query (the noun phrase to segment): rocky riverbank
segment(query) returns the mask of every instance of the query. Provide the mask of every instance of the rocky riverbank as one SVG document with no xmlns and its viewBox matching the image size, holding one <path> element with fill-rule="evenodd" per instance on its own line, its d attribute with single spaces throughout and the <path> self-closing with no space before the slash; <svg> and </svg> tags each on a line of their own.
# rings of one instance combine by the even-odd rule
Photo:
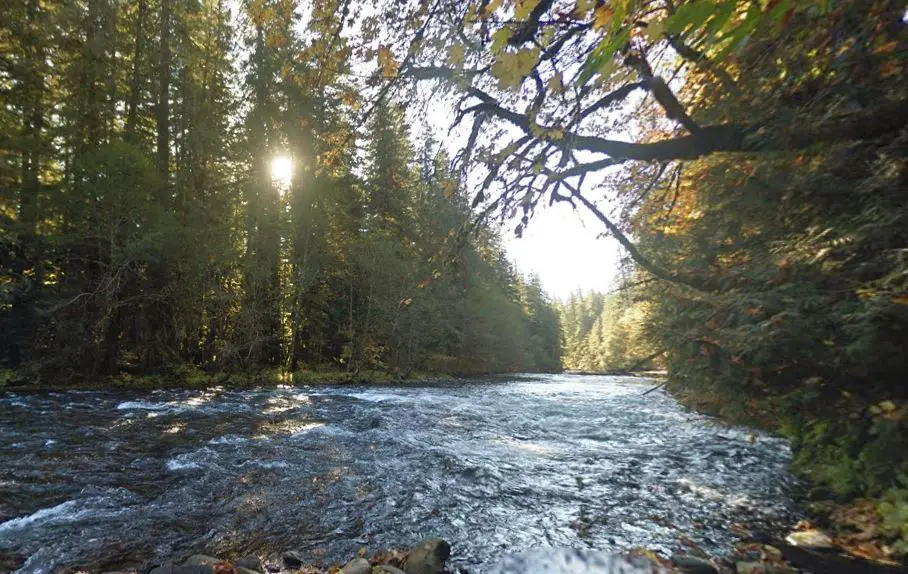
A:
<svg viewBox="0 0 908 574">
<path fill-rule="evenodd" d="M 525 553 L 505 556 L 492 570 L 492 574 L 660 574 L 795 574 L 805 572 L 820 574 L 893 574 L 907 571 L 898 565 L 864 560 L 849 554 L 832 536 L 804 522 L 783 540 L 748 533 L 729 555 L 712 558 L 688 538 L 681 536 L 678 541 L 687 549 L 666 558 L 646 549 L 633 549 L 621 555 L 588 550 L 540 548 Z M 111 574 L 449 574 L 446 563 L 451 554 L 451 545 L 441 538 L 428 538 L 408 550 L 390 550 L 369 554 L 365 548 L 343 565 L 321 566 L 312 563 L 306 553 L 292 550 L 270 557 L 251 555 L 231 560 L 200 554 L 172 562 L 147 565 L 139 570 L 124 570 Z"/>
</svg>

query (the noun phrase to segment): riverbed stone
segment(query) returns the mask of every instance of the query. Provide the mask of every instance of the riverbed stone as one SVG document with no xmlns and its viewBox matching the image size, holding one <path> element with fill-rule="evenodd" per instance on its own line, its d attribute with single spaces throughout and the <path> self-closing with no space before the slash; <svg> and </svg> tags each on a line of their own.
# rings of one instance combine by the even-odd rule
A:
<svg viewBox="0 0 908 574">
<path fill-rule="evenodd" d="M 200 554 L 191 556 L 183 562 L 183 565 L 190 566 L 207 565 L 211 564 L 212 565 L 222 561 L 222 560 L 216 557 Z"/>
<path fill-rule="evenodd" d="M 345 565 L 343 567 L 338 574 L 370 574 L 372 567 L 368 560 L 361 558 L 354 558 Z"/>
<path fill-rule="evenodd" d="M 763 562 L 752 561 L 754 562 L 737 562 L 735 567 L 737 574 L 762 574 L 766 573 Z"/>
<path fill-rule="evenodd" d="M 717 569 L 708 561 L 694 556 L 683 554 L 672 554 L 671 559 L 672 563 L 676 566 L 685 574 L 718 574 Z"/>
<path fill-rule="evenodd" d="M 181 565 L 165 564 L 152 569 L 149 574 L 213 574 L 214 568 L 212 564 L 185 564 Z"/>
<path fill-rule="evenodd" d="M 239 559 L 234 563 L 237 568 L 246 568 L 246 569 L 259 572 L 263 570 L 261 559 L 256 555 L 249 555 L 243 557 Z"/>
<path fill-rule="evenodd" d="M 429 538 L 416 545 L 409 553 L 404 568 L 407 574 L 443 574 L 445 563 L 450 555 L 451 549 L 450 545 L 444 540 L 440 538 Z"/>
<path fill-rule="evenodd" d="M 378 565 L 372 568 L 371 573 L 374 574 L 408 574 L 408 573 L 395 567 L 388 565 L 381 564 L 383 565 Z"/>
<path fill-rule="evenodd" d="M 236 566 L 234 568 L 234 574 L 260 574 L 258 571 L 249 569 L 244 567 Z"/>
<path fill-rule="evenodd" d="M 805 548 L 818 549 L 830 549 L 835 548 L 835 544 L 830 536 L 821 530 L 815 529 L 796 531 L 792 532 L 786 537 L 786 541 L 791 545 Z"/>
<path fill-rule="evenodd" d="M 282 554 L 282 561 L 286 568 L 293 569 L 293 570 L 301 568 L 305 562 L 304 556 L 299 551 L 287 551 Z"/>
</svg>

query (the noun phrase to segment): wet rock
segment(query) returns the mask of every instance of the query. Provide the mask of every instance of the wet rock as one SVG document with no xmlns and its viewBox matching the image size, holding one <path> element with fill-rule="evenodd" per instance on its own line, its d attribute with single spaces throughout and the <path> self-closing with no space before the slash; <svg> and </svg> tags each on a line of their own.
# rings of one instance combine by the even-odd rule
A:
<svg viewBox="0 0 908 574">
<path fill-rule="evenodd" d="M 765 570 L 763 562 L 737 562 L 736 565 L 736 570 L 737 574 L 765 574 Z"/>
<path fill-rule="evenodd" d="M 673 554 L 671 558 L 672 563 L 676 566 L 685 574 L 718 574 L 717 570 L 709 561 L 693 556 L 682 554 Z"/>
<path fill-rule="evenodd" d="M 451 547 L 447 542 L 440 538 L 431 538 L 423 541 L 416 545 L 409 553 L 404 569 L 407 574 L 443 574 L 445 562 L 450 555 Z"/>
<path fill-rule="evenodd" d="M 241 558 L 236 561 L 234 565 L 238 568 L 244 568 L 250 570 L 259 572 L 263 570 L 262 562 L 258 556 L 254 555 L 250 555 Z"/>
<path fill-rule="evenodd" d="M 808 530 L 791 532 L 785 539 L 791 545 L 805 548 L 818 549 L 831 549 L 836 547 L 829 535 L 822 531 L 817 529 L 812 529 Z"/>
<path fill-rule="evenodd" d="M 214 568 L 212 564 L 185 564 L 181 565 L 165 564 L 166 565 L 159 566 L 151 570 L 150 574 L 213 574 Z"/>
<path fill-rule="evenodd" d="M 303 555 L 297 551 L 289 551 L 282 554 L 282 561 L 286 568 L 294 570 L 302 567 L 305 562 Z"/>
<path fill-rule="evenodd" d="M 199 554 L 197 555 L 193 555 L 191 556 L 183 562 L 183 565 L 189 566 L 208 565 L 212 565 L 222 561 L 221 559 L 214 557 L 206 555 Z"/>
<path fill-rule="evenodd" d="M 363 558 L 356 558 L 351 560 L 345 565 L 343 567 L 338 574 L 369 574 L 372 570 L 371 564 Z"/>
<path fill-rule="evenodd" d="M 259 574 L 259 572 L 257 571 L 246 568 L 245 567 L 235 566 L 234 569 L 234 574 Z"/>
<path fill-rule="evenodd" d="M 371 574 L 406 574 L 408 573 L 395 567 L 388 565 L 377 565 L 371 569 Z"/>
</svg>

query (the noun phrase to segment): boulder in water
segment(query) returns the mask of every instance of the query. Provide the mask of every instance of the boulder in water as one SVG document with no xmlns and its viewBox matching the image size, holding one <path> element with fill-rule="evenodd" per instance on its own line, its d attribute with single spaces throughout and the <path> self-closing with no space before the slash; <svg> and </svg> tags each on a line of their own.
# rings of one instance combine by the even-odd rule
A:
<svg viewBox="0 0 908 574">
<path fill-rule="evenodd" d="M 372 570 L 371 564 L 365 558 L 354 558 L 345 565 L 343 567 L 338 574 L 370 574 Z"/>
<path fill-rule="evenodd" d="M 831 537 L 826 533 L 821 530 L 815 529 L 808 529 L 810 530 L 796 531 L 792 532 L 786 537 L 786 541 L 791 545 L 805 548 L 818 549 L 834 549 L 835 545 Z"/>
<path fill-rule="evenodd" d="M 697 557 L 684 554 L 673 554 L 671 558 L 672 563 L 676 566 L 685 574 L 717 574 L 716 568 L 708 561 Z"/>
<path fill-rule="evenodd" d="M 181 565 L 165 564 L 152 569 L 149 574 L 213 574 L 214 570 L 213 564 L 185 564 Z"/>
<path fill-rule="evenodd" d="M 374 567 L 371 572 L 373 574 L 406 574 L 408 573 L 393 566 L 381 564 Z"/>
<path fill-rule="evenodd" d="M 505 556 L 499 563 L 490 570 L 488 574 L 666 574 L 664 569 L 642 558 L 629 558 L 605 552 L 563 548 L 553 548 L 551 549 L 537 549 L 518 554 Z"/>
<path fill-rule="evenodd" d="M 447 542 L 440 538 L 431 538 L 422 541 L 413 548 L 409 553 L 404 568 L 407 574 L 443 574 L 445 563 L 450 555 L 451 547 Z"/>
<path fill-rule="evenodd" d="M 238 559 L 235 563 L 236 568 L 244 568 L 250 570 L 259 572 L 263 570 L 261 560 L 258 556 L 254 555 L 249 555 Z"/>
<path fill-rule="evenodd" d="M 183 565 L 190 566 L 213 565 L 222 561 L 221 559 L 206 555 L 199 554 L 191 556 L 183 562 Z"/>
<path fill-rule="evenodd" d="M 294 570 L 301 568 L 305 563 L 303 555 L 297 551 L 288 551 L 282 554 L 282 561 L 285 567 L 289 569 Z"/>
<path fill-rule="evenodd" d="M 236 566 L 235 565 L 234 570 L 233 569 L 234 574 L 260 574 L 258 571 L 252 570 L 244 567 Z"/>
</svg>

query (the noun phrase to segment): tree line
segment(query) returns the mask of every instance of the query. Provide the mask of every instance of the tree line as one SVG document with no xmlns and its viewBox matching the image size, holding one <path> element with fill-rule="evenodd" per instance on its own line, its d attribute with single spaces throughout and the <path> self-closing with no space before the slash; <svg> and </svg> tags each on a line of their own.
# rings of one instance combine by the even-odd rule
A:
<svg viewBox="0 0 908 574">
<path fill-rule="evenodd" d="M 562 331 L 563 365 L 565 369 L 593 373 L 638 371 L 642 369 L 662 365 L 657 358 L 661 353 L 648 328 L 653 304 L 642 296 L 637 289 L 625 288 L 609 293 L 576 291 L 566 300 L 557 304 Z"/>
<path fill-rule="evenodd" d="M 559 369 L 558 317 L 538 281 L 521 277 L 506 259 L 495 230 L 472 220 L 462 174 L 453 172 L 443 148 L 429 137 L 409 133 L 406 107 L 390 93 L 367 99 L 368 85 L 352 67 L 375 32 L 366 24 L 355 39 L 341 33 L 351 14 L 350 3 L 321 0 L 302 5 L 289 0 L 247 0 L 233 14 L 224 0 L 58 0 L 26 0 L 11 4 L 0 17 L 0 327 L 3 365 L 24 373 L 62 379 L 166 371 L 185 364 L 210 370 L 266 368 L 445 372 L 457 373 Z M 278 156 L 292 158 L 292 179 L 274 180 L 270 164 Z"/>
</svg>

